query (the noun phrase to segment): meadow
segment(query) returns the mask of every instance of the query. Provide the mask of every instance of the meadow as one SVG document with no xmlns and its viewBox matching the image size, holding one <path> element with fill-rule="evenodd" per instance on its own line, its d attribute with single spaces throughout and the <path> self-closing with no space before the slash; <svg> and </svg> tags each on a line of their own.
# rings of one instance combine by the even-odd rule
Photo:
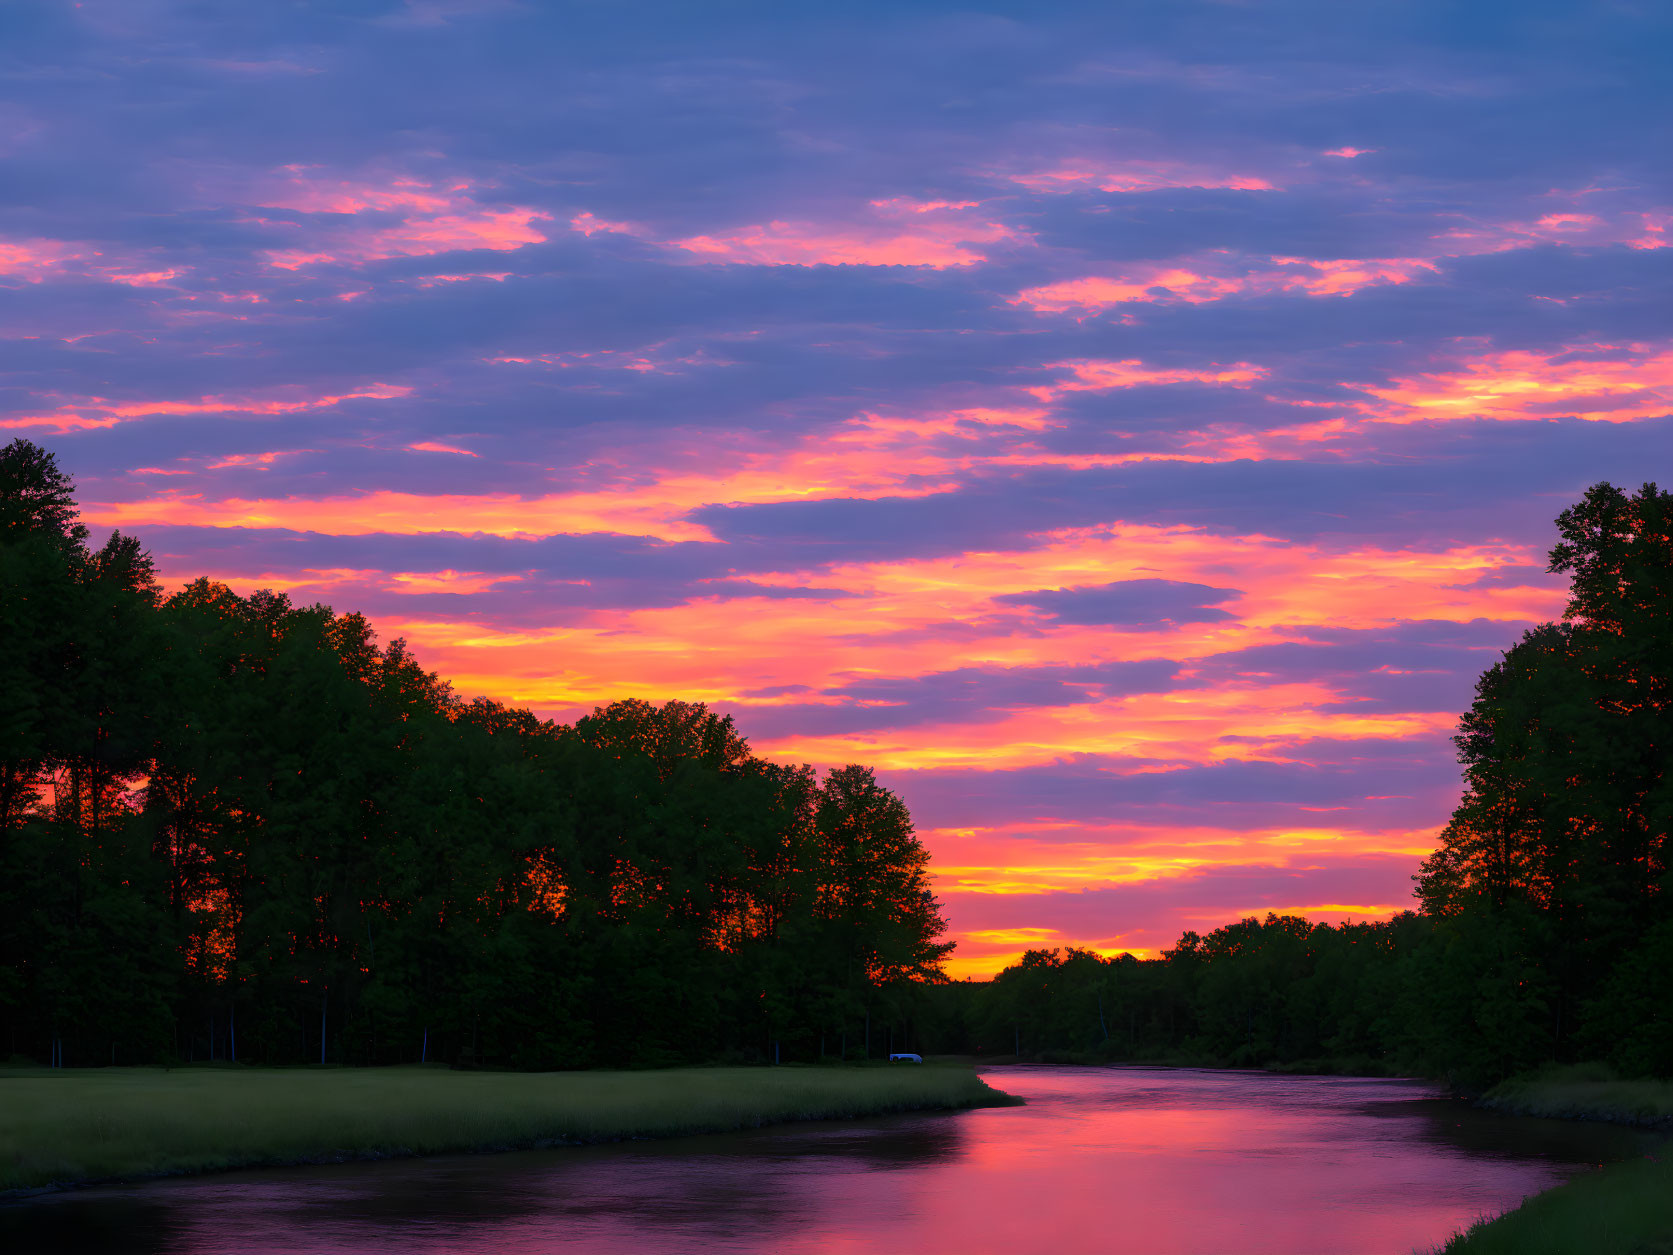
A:
<svg viewBox="0 0 1673 1255">
<path fill-rule="evenodd" d="M 0 1075 L 0 1191 L 242 1167 L 532 1147 L 739 1130 L 786 1121 L 848 1118 L 907 1111 L 972 1108 L 1013 1102 L 963 1065 L 891 1067 L 690 1068 L 658 1071 L 519 1073 L 455 1071 L 436 1067 L 255 1069 L 234 1066 L 167 1069 L 20 1070 Z"/>
</svg>

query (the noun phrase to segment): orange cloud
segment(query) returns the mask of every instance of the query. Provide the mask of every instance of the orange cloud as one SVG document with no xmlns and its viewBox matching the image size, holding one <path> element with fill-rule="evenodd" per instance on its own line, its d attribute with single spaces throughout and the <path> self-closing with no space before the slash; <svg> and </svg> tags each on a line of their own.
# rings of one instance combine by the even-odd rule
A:
<svg viewBox="0 0 1673 1255">
<path fill-rule="evenodd" d="M 394 591 L 411 594 L 442 593 L 457 595 L 473 595 L 486 592 L 503 583 L 519 581 L 522 577 L 517 575 L 491 574 L 479 572 L 460 572 L 448 569 L 434 572 L 396 572 L 387 576 L 385 586 Z"/>
<path fill-rule="evenodd" d="M 1408 422 L 1462 419 L 1535 420 L 1571 415 L 1585 420 L 1621 422 L 1673 413 L 1673 350 L 1637 344 L 1625 347 L 1593 345 L 1550 354 L 1519 350 L 1487 354 L 1452 369 L 1399 377 L 1385 386 L 1359 385 L 1383 403 L 1368 410 L 1385 421 Z"/>
<path fill-rule="evenodd" d="M 1028 550 L 830 567 L 811 575 L 757 576 L 756 582 L 790 588 L 812 581 L 846 595 L 842 601 L 763 597 L 747 603 L 702 599 L 678 606 L 596 611 L 584 621 L 545 630 L 411 619 L 388 627 L 422 645 L 427 659 L 469 691 L 490 691 L 549 710 L 579 708 L 616 697 L 682 694 L 695 700 L 722 701 L 768 686 L 801 685 L 818 692 L 866 675 L 913 676 L 966 667 L 1081 665 L 1164 657 L 1183 661 L 1253 645 L 1292 640 L 1309 624 L 1372 629 L 1415 619 L 1533 621 L 1559 613 L 1563 596 L 1547 587 L 1466 587 L 1494 569 L 1533 561 L 1533 554 L 1508 546 L 1334 552 L 1257 537 L 1213 536 L 1191 529 L 1124 526 L 1053 533 Z M 1451 729 L 1452 714 L 1356 711 L 1327 683 L 1285 683 L 1254 675 L 1239 682 L 1012 712 L 983 723 L 942 723 L 840 735 L 787 735 L 756 738 L 763 752 L 814 762 L 867 761 L 883 767 L 1039 765 L 1074 754 L 1127 755 L 1178 763 L 1284 757 L 1287 744 L 1316 737 L 1423 737 Z M 1231 569 L 1241 590 L 1232 620 L 1124 633 L 1033 618 L 1026 633 L 1015 630 L 1025 611 L 1001 611 L 991 600 L 994 594 L 1150 577 L 1160 570 L 1179 580 L 1223 581 Z"/>
<path fill-rule="evenodd" d="M 1277 911 L 1335 924 L 1385 918 L 1412 907 L 1410 899 L 1394 892 L 1393 900 L 1345 903 L 1324 897 L 1276 905 L 1269 900 L 1217 901 L 1195 910 L 1166 906 L 1144 923 L 1110 921 L 1109 931 L 1082 926 L 1075 932 L 1049 927 L 956 927 L 961 918 L 979 923 L 998 899 L 1153 886 L 1161 891 L 1225 865 L 1268 868 L 1276 875 L 1365 859 L 1416 861 L 1435 849 L 1438 828 L 1390 829 L 1355 827 L 1228 829 L 1197 825 L 1111 825 L 1078 823 L 1060 828 L 1019 823 L 977 830 L 923 829 L 919 834 L 935 854 L 931 877 L 954 921 L 959 945 L 949 970 L 958 977 L 984 978 L 1018 959 L 1023 949 L 1080 946 L 1108 956 L 1126 952 L 1141 958 L 1158 956 L 1187 927 L 1206 931 L 1237 918 Z"/>
</svg>

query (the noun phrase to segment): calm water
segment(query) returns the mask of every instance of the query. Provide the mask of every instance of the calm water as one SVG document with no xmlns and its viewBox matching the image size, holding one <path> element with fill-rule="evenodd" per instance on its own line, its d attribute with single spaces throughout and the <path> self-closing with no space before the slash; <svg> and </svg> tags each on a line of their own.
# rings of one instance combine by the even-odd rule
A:
<svg viewBox="0 0 1673 1255">
<path fill-rule="evenodd" d="M 13 1253 L 145 1252 L 159 1255 L 284 1254 L 655 1255 L 692 1252 L 926 1255 L 1385 1255 L 1431 1246 L 1461 1224 L 1598 1163 L 1646 1153 L 1656 1140 L 1630 1130 L 1488 1116 L 1416 1083 L 1181 1070 L 1018 1067 L 990 1071 L 992 1083 L 1030 1099 L 1028 1107 L 779 1128 L 743 1135 L 551 1151 L 250 1172 L 51 1195 L 0 1208 L 0 1250 Z"/>
</svg>

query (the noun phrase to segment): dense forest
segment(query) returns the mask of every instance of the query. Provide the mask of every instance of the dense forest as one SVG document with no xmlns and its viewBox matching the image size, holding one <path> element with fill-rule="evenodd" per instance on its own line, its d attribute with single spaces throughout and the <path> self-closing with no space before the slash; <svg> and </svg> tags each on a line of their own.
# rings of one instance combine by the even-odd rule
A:
<svg viewBox="0 0 1673 1255">
<path fill-rule="evenodd" d="M 1478 1086 L 1551 1061 L 1604 1060 L 1628 1075 L 1673 1075 L 1673 883 L 1668 844 L 1673 804 L 1673 495 L 1646 484 L 1635 496 L 1601 483 L 1559 517 L 1549 570 L 1571 576 L 1571 594 L 1563 621 L 1531 629 L 1482 677 L 1456 737 L 1465 790 L 1438 847 L 1415 875 L 1418 910 L 1385 922 L 1329 926 L 1290 916 L 1242 920 L 1201 936 L 1188 932 L 1160 960 L 1107 959 L 1086 951 L 1032 951 L 986 986 L 941 996 L 939 1032 L 979 1050 L 1128 1059 L 1171 1059 L 1235 1065 L 1310 1064 L 1420 1072 Z"/>
<path fill-rule="evenodd" d="M 204 1059 L 535 1067 L 875 1057 L 892 1047 L 1060 1058 L 1398 1069 L 1481 1085 L 1545 1062 L 1602 1058 L 1628 1074 L 1673 1075 L 1673 911 L 1667 841 L 1673 796 L 1673 494 L 1598 485 L 1560 516 L 1549 568 L 1573 581 L 1564 621 L 1531 629 L 1480 680 L 1457 737 L 1465 791 L 1437 850 L 1416 872 L 1416 909 L 1388 921 L 1333 926 L 1271 915 L 1184 936 L 1158 960 L 1036 949 L 988 983 L 947 983 L 939 967 L 950 946 L 906 807 L 859 765 L 818 774 L 757 759 L 729 721 L 691 703 L 616 702 L 566 727 L 484 699 L 461 701 L 396 640 L 380 648 L 364 618 L 200 580 L 166 597 L 140 544 L 117 533 L 95 550 L 77 516 L 71 483 L 44 449 L 19 440 L 0 450 L 0 955 L 0 1050 L 65 1065 Z"/>
<path fill-rule="evenodd" d="M 816 773 L 755 758 L 729 722 L 694 704 L 621 701 L 565 727 L 487 700 L 461 701 L 396 640 L 380 648 L 364 618 L 262 592 L 243 598 L 205 579 L 165 597 L 141 545 L 120 533 L 92 549 L 66 477 L 42 448 L 20 440 L 0 449 L 0 961 L 0 1051 L 69 1066 L 172 1060 L 385 1063 L 427 1059 L 487 1066 L 552 1067 L 876 1053 L 890 1043 L 904 989 L 940 978 L 944 928 L 906 808 L 861 766 Z"/>
</svg>

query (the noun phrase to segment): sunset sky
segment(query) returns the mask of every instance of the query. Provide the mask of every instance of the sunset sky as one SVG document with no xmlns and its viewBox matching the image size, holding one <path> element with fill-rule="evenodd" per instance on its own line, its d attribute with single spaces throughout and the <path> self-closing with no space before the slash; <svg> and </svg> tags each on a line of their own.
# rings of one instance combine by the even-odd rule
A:
<svg viewBox="0 0 1673 1255">
<path fill-rule="evenodd" d="M 1530 624 L 1561 614 L 1562 581 L 1544 573 L 1553 517 L 1591 483 L 1673 479 L 1672 19 L 1659 3 L 609 4 L 464 0 L 220 3 L 12 0 L 0 9 L 0 431 L 48 445 L 77 481 L 89 525 L 138 532 L 171 586 L 200 575 L 364 612 L 468 696 L 485 693 L 566 721 L 616 697 L 684 698 L 730 713 L 759 754 L 827 766 L 863 761 L 904 798 L 929 846 L 963 975 L 984 975 L 1033 945 L 1157 952 L 1184 931 L 1276 909 L 1327 919 L 1383 917 L 1410 904 L 1411 875 L 1457 799 L 1451 733 L 1478 674 Z"/>
</svg>

